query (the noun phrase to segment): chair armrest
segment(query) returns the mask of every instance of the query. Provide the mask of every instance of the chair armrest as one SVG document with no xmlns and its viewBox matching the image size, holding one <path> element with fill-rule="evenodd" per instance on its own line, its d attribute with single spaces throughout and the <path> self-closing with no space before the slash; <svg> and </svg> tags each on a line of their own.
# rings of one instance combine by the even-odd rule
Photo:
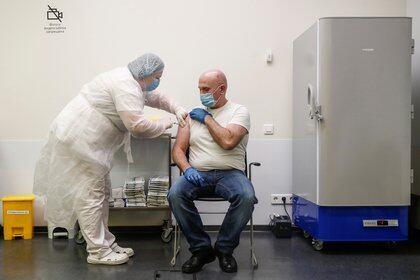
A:
<svg viewBox="0 0 420 280">
<path fill-rule="evenodd" d="M 252 180 L 252 166 L 257 166 L 257 167 L 261 166 L 261 163 L 259 162 L 253 162 L 249 163 L 249 171 L 248 178 L 251 182 Z"/>
</svg>

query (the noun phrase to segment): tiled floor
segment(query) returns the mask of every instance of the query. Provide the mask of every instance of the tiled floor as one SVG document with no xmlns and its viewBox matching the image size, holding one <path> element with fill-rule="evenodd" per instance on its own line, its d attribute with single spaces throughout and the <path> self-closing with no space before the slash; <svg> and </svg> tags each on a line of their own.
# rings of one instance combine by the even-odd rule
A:
<svg viewBox="0 0 420 280">
<path fill-rule="evenodd" d="M 90 265 L 86 263 L 86 253 L 83 246 L 77 245 L 73 240 L 61 239 L 49 240 L 45 234 L 37 234 L 33 240 L 0 241 L 0 279 L 15 280 L 55 279 L 65 280 L 98 279 L 102 280 L 111 279 L 155 279 L 155 270 L 161 270 L 159 279 L 218 279 L 238 279 L 242 280 L 251 279 L 359 279 L 420 279 L 420 241 L 412 241 L 396 250 L 391 250 L 380 244 L 341 244 L 327 246 L 323 252 L 317 252 L 312 249 L 310 242 L 296 232 L 291 239 L 277 239 L 269 232 L 257 232 L 255 236 L 256 250 L 260 262 L 258 270 L 253 271 L 250 266 L 249 251 L 249 234 L 244 232 L 239 246 L 235 252 L 239 267 L 239 271 L 234 274 L 227 274 L 220 271 L 217 261 L 205 266 L 203 270 L 195 275 L 186 275 L 179 272 L 167 272 L 163 271 L 170 269 L 169 262 L 172 252 L 171 244 L 165 244 L 161 242 L 159 233 L 127 234 L 116 234 L 121 245 L 130 246 L 135 250 L 136 254 L 128 264 L 117 266 Z M 190 256 L 184 240 L 178 266 Z M 212 232 L 211 237 L 216 237 Z"/>
</svg>

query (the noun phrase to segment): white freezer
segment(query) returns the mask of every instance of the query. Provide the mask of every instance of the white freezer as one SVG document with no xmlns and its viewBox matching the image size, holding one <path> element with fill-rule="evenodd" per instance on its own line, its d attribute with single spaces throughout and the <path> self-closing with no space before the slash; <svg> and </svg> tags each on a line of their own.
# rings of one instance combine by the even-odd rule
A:
<svg viewBox="0 0 420 280">
<path fill-rule="evenodd" d="M 410 166 L 411 110 L 411 55 L 413 44 L 411 37 L 411 18 L 322 18 L 294 41 L 293 72 L 293 193 L 321 206 L 402 206 L 410 204 L 410 193 L 411 171 Z"/>
</svg>

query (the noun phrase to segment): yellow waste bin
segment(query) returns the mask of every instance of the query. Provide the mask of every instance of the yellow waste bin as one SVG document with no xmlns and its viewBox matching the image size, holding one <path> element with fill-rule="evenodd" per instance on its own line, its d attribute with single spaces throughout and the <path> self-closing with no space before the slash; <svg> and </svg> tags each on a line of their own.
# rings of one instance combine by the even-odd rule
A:
<svg viewBox="0 0 420 280">
<path fill-rule="evenodd" d="M 32 239 L 33 235 L 33 222 L 34 218 L 33 211 L 33 201 L 36 197 L 33 195 L 14 195 L 12 196 L 6 196 L 2 198 L 3 204 L 3 216 L 4 238 L 6 240 L 11 240 L 17 237 L 20 237 L 24 239 Z"/>
</svg>

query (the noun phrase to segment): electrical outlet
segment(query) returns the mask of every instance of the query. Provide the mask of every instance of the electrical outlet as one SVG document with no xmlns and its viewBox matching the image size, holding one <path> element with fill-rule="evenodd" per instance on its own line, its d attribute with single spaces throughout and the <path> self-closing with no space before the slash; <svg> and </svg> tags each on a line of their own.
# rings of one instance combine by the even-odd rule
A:
<svg viewBox="0 0 420 280">
<path fill-rule="evenodd" d="M 292 195 L 293 194 L 271 194 L 271 204 L 275 205 L 279 205 L 283 204 L 282 197 L 285 197 L 286 199 L 286 205 L 288 205 L 292 204 L 292 199 L 291 201 Z"/>
</svg>

